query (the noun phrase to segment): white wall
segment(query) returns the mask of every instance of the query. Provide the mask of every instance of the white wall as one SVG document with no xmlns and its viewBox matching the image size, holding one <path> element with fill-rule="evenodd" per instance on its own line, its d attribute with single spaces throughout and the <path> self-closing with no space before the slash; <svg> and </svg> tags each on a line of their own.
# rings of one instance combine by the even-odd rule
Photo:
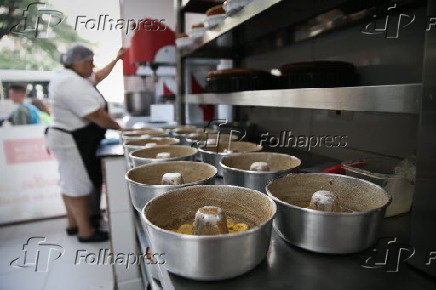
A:
<svg viewBox="0 0 436 290">
<path fill-rule="evenodd" d="M 78 19 L 98 19 L 100 15 L 109 15 L 108 17 L 112 19 L 120 19 L 120 9 L 118 0 L 77 0 L 73 1 L 57 0 L 49 0 L 54 8 L 64 13 L 67 17 L 65 22 L 75 27 L 78 15 L 87 17 Z M 96 69 L 101 68 L 108 64 L 116 56 L 118 49 L 122 47 L 121 31 L 108 29 L 92 30 L 84 28 L 83 25 L 78 25 L 77 30 L 78 34 L 92 43 L 95 54 L 94 61 Z M 124 92 L 123 88 L 122 69 L 122 64 L 120 61 L 112 72 L 98 87 L 108 101 L 122 101 Z"/>
<path fill-rule="evenodd" d="M 174 8 L 173 4 L 173 0 L 119 0 L 120 4 L 121 15 L 123 19 L 140 19 L 144 18 L 165 19 L 163 23 L 170 27 L 173 30 L 175 30 L 175 24 L 176 24 Z M 123 34 L 123 46 L 130 46 L 130 39 L 133 35 L 133 32 L 127 35 Z"/>
</svg>

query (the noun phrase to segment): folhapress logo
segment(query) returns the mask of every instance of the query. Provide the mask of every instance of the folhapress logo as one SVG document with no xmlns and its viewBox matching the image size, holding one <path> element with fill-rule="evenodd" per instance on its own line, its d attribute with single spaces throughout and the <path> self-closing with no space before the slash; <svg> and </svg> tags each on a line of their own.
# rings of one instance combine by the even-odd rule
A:
<svg viewBox="0 0 436 290">
<path fill-rule="evenodd" d="M 362 262 L 361 265 L 364 268 L 373 269 L 380 268 L 384 268 L 386 272 L 398 272 L 401 264 L 406 261 L 413 257 L 415 253 L 415 249 L 409 246 L 397 243 L 397 238 L 389 238 L 388 242 L 380 240 L 377 245 L 377 248 L 373 248 L 373 255 Z"/>
<path fill-rule="evenodd" d="M 49 267 L 50 262 L 59 259 L 65 252 L 64 248 L 59 245 L 55 244 L 46 243 L 46 237 L 30 237 L 27 241 L 23 246 L 22 250 L 24 252 L 22 256 L 17 258 L 10 262 L 10 266 L 17 268 L 30 268 L 34 267 L 36 272 L 47 272 Z"/>
<path fill-rule="evenodd" d="M 199 149 L 198 148 L 203 145 L 216 147 L 218 144 L 229 143 L 230 139 L 232 142 L 241 141 L 248 135 L 245 129 L 241 127 L 233 125 L 226 120 L 228 119 L 213 119 L 204 127 L 202 132 L 198 131 L 199 136 L 198 140 L 194 141 L 191 145 L 191 147 Z M 208 129 L 214 129 L 213 123 L 218 129 L 218 133 L 208 133 Z M 229 136 L 223 139 L 221 131 L 223 131 Z"/>
<path fill-rule="evenodd" d="M 36 38 L 49 38 L 53 36 L 52 28 L 60 24 L 65 18 L 63 13 L 57 10 L 52 9 L 42 2 L 35 2 L 30 4 L 29 4 L 23 12 L 22 18 L 20 22 L 13 26 L 12 26 L 10 30 L 12 34 L 20 35 L 33 36 Z"/>
<path fill-rule="evenodd" d="M 377 19 L 376 20 L 377 16 L 376 12 L 373 16 L 374 20 L 362 28 L 361 31 L 364 34 L 368 34 L 372 35 L 377 34 L 385 34 L 385 38 L 393 38 L 395 39 L 399 37 L 400 30 L 409 26 L 414 22 L 416 17 L 414 13 L 394 13 L 394 10 L 398 8 L 396 2 L 394 5 L 387 8 L 388 14 L 384 19 Z"/>
</svg>

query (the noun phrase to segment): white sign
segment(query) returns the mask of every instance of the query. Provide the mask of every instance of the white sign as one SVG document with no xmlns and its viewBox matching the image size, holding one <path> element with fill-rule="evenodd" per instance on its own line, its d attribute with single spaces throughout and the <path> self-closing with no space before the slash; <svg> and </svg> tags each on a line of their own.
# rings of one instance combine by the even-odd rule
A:
<svg viewBox="0 0 436 290">
<path fill-rule="evenodd" d="M 24 125 L 11 127 L 0 128 L 0 224 L 16 221 L 43 218 L 65 214 L 65 210 L 60 193 L 60 189 L 58 185 L 59 177 L 57 167 L 57 163 L 53 156 L 48 153 L 45 147 L 44 140 L 44 132 L 45 126 L 41 125 Z"/>
</svg>

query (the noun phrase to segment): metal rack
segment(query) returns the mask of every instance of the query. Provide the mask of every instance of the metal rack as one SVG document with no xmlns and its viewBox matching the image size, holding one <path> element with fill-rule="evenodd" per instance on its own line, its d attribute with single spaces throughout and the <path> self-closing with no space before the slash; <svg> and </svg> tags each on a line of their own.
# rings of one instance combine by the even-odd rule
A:
<svg viewBox="0 0 436 290">
<path fill-rule="evenodd" d="M 419 114 L 419 103 L 422 92 L 422 86 L 419 84 L 408 84 L 406 85 L 372 86 L 364 87 L 330 88 L 319 88 L 299 89 L 256 91 L 247 91 L 228 94 L 191 94 L 185 95 L 185 103 L 190 104 L 206 104 L 215 105 L 224 104 L 228 105 L 249 106 L 283 107 L 290 108 L 335 110 L 350 111 L 362 111 Z"/>
<path fill-rule="evenodd" d="M 297 25 L 303 25 L 318 15 L 335 8 L 353 5 L 360 9 L 372 7 L 377 1 L 355 1 L 339 0 L 325 1 L 307 0 L 303 1 L 255 0 L 241 11 L 226 20 L 191 46 L 177 52 L 177 122 L 184 124 L 186 120 L 185 106 L 190 104 L 229 105 L 235 106 L 237 121 L 253 112 L 266 115 L 261 118 L 256 115 L 254 119 L 265 123 L 263 128 L 273 128 L 280 116 L 292 116 L 292 122 L 304 120 L 308 125 L 302 128 L 310 130 L 325 119 L 317 112 L 322 110 L 347 111 L 358 115 L 360 120 L 376 116 L 373 127 L 378 126 L 377 122 L 384 119 L 391 121 L 379 124 L 392 132 L 398 118 L 410 119 L 414 122 L 404 135 L 404 143 L 409 142 L 414 149 L 419 149 L 414 211 L 411 216 L 386 220 L 390 228 L 383 234 L 398 235 L 394 230 L 402 229 L 406 243 L 412 233 L 411 241 L 420 248 L 431 246 L 428 241 L 436 241 L 434 234 L 429 232 L 431 216 L 435 217 L 435 196 L 428 193 L 436 187 L 435 151 L 436 113 L 434 102 L 435 89 L 434 73 L 436 69 L 433 52 L 436 48 L 436 43 L 430 33 L 415 31 L 411 43 L 397 39 L 393 48 L 381 41 L 385 36 L 375 36 L 370 40 L 374 47 L 365 51 L 358 51 L 353 55 L 346 50 L 350 47 L 355 48 L 366 43 L 341 43 L 345 37 L 355 34 L 372 16 L 342 25 L 336 25 L 320 34 L 325 37 L 320 40 L 319 35 L 303 38 L 297 41 L 288 37 L 290 32 L 295 33 Z M 276 68 L 289 48 L 294 49 L 295 55 L 290 58 L 296 62 L 312 58 L 317 59 L 330 55 L 343 56 L 345 60 L 362 62 L 367 58 L 374 62 L 386 60 L 391 67 L 381 66 L 366 75 L 361 87 L 300 89 L 237 92 L 229 94 L 185 94 L 185 67 L 188 60 L 203 58 L 232 58 L 238 67 L 249 67 L 253 65 L 265 66 L 264 55 L 268 56 L 272 66 Z M 349 268 L 339 266 L 341 257 L 327 257 L 306 252 L 289 246 L 274 235 L 266 266 L 259 266 L 263 270 L 271 268 L 278 272 L 260 273 L 258 268 L 245 276 L 229 281 L 206 286 L 217 287 L 237 287 L 242 289 L 246 286 L 263 285 L 255 276 L 264 274 L 275 279 L 274 288 L 291 285 L 284 270 L 285 264 L 276 265 L 273 258 L 291 252 L 287 259 L 302 262 L 308 258 L 312 263 L 322 263 L 322 267 L 345 271 L 351 276 L 366 279 L 364 284 L 375 286 L 385 275 L 371 278 L 357 274 L 360 266 L 355 263 L 365 255 L 356 255 L 347 259 Z M 399 6 L 416 10 L 418 20 L 428 15 L 436 15 L 435 4 L 430 1 L 399 1 Z M 175 0 L 177 23 L 176 32 L 184 32 L 184 15 L 196 1 Z M 400 285 L 406 281 L 425 287 L 434 284 L 410 270 L 406 276 L 398 275 L 391 282 Z M 177 289 L 190 288 L 204 288 L 205 284 L 186 280 L 169 274 L 170 280 Z M 308 279 L 315 279 L 314 283 L 318 285 L 329 285 L 321 274 L 315 271 Z M 409 52 L 410 62 L 397 58 Z M 369 135 L 373 133 L 370 128 L 360 133 Z M 420 266 L 411 264 L 425 272 L 432 272 Z M 317 266 L 307 266 L 306 270 L 310 272 Z M 395 66 L 396 57 L 403 66 Z M 270 116 L 275 117 L 274 122 L 267 122 Z M 422 29 L 425 25 L 424 21 L 417 26 Z M 371 78 L 373 72 L 379 72 L 378 76 Z M 196 8 L 188 12 L 203 12 Z M 428 233 L 424 242 L 422 233 Z M 366 139 L 365 146 L 372 143 Z M 313 119 L 304 117 L 313 114 Z M 298 269 L 298 262 L 292 264 Z M 421 237 L 412 235 L 417 232 Z M 264 54 L 257 57 L 259 51 Z M 380 148 L 385 151 L 392 148 Z M 399 142 L 398 147 L 404 146 Z"/>
</svg>

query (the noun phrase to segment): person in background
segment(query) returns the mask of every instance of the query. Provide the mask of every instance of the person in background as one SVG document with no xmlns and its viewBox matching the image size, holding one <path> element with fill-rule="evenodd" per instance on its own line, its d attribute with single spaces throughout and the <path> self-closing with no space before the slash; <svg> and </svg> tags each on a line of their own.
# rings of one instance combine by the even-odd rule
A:
<svg viewBox="0 0 436 290">
<path fill-rule="evenodd" d="M 32 98 L 32 105 L 34 105 L 38 110 L 38 114 L 40 119 L 43 124 L 48 125 L 51 123 L 50 110 L 47 104 L 43 101 L 39 99 L 34 98 L 33 100 Z"/>
<path fill-rule="evenodd" d="M 53 152 L 59 164 L 60 184 L 62 195 L 66 208 L 68 224 L 66 231 L 68 235 L 77 235 L 79 242 L 99 242 L 108 240 L 108 233 L 98 229 L 98 225 L 91 223 L 89 208 L 90 196 L 93 192 L 101 190 L 102 182 L 101 164 L 96 155 L 96 151 L 105 134 L 106 129 L 121 130 L 120 126 L 108 113 L 106 109 L 106 101 L 89 79 L 93 74 L 93 58 L 94 54 L 91 49 L 82 44 L 75 44 L 68 49 L 62 57 L 62 62 L 65 68 L 55 74 L 49 85 L 49 95 L 52 107 L 52 124 L 47 131 L 47 144 L 51 152 Z M 96 82 L 101 81 L 99 74 L 95 72 Z"/>
<path fill-rule="evenodd" d="M 25 102 L 26 96 L 26 84 L 13 84 L 9 86 L 9 97 L 14 103 L 18 105 L 17 109 L 13 111 L 8 119 L 12 125 L 19 125 L 36 124 L 41 123 L 41 121 L 38 113 L 38 109 L 33 105 L 29 104 Z"/>
</svg>

